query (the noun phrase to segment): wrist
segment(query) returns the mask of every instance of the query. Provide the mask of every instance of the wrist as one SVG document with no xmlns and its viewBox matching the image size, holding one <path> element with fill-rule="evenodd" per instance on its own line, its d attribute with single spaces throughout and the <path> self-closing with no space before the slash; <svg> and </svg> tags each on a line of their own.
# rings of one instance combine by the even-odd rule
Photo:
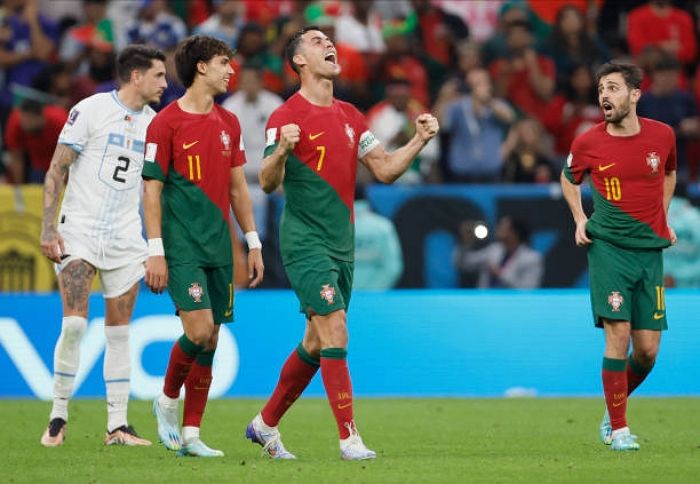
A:
<svg viewBox="0 0 700 484">
<path fill-rule="evenodd" d="M 245 239 L 249 250 L 260 249 L 262 248 L 262 244 L 256 231 L 249 231 L 244 234 Z"/>
<path fill-rule="evenodd" d="M 159 256 L 164 256 L 164 249 L 163 245 L 162 238 L 148 238 L 148 257 Z"/>
</svg>

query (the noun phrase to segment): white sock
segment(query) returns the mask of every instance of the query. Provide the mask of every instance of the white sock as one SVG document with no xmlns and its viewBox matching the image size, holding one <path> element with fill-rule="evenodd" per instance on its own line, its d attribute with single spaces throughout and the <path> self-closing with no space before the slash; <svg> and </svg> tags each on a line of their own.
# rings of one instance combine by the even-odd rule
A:
<svg viewBox="0 0 700 484">
<path fill-rule="evenodd" d="M 629 428 L 627 427 L 623 427 L 613 431 L 611 436 L 614 438 L 618 435 L 622 433 L 629 433 Z"/>
<path fill-rule="evenodd" d="M 54 350 L 54 374 L 53 405 L 49 420 L 59 418 L 68 421 L 68 403 L 73 391 L 74 382 L 79 366 L 79 345 L 83 335 L 87 328 L 87 319 L 79 316 L 67 316 L 62 319 L 62 326 L 61 333 Z"/>
<path fill-rule="evenodd" d="M 182 435 L 184 443 L 186 444 L 190 443 L 199 439 L 200 431 L 200 427 L 188 426 L 183 426 L 182 429 Z"/>
<path fill-rule="evenodd" d="M 106 344 L 103 372 L 106 387 L 108 420 L 107 428 L 110 432 L 122 426 L 128 425 L 127 414 L 127 409 L 129 393 L 130 365 L 129 340 L 129 325 L 110 326 L 104 325 Z"/>
</svg>

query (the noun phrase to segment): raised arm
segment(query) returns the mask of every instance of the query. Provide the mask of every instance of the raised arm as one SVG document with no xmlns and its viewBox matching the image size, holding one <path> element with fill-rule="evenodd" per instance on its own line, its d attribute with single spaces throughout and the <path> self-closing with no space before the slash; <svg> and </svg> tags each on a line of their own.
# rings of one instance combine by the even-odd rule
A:
<svg viewBox="0 0 700 484">
<path fill-rule="evenodd" d="M 40 244 L 42 253 L 51 260 L 58 263 L 65 254 L 64 240 L 57 230 L 56 221 L 60 196 L 63 191 L 70 167 L 77 159 L 78 153 L 66 145 L 59 143 L 56 147 L 44 183 L 43 206 L 43 217 Z"/>
<path fill-rule="evenodd" d="M 148 257 L 145 268 L 146 272 L 145 277 L 145 282 L 150 289 L 155 293 L 160 293 L 167 287 L 168 277 L 167 264 L 164 255 L 164 251 L 162 239 L 162 216 L 161 195 L 163 187 L 163 182 L 155 179 L 146 179 L 144 182 L 144 194 L 143 198 L 144 210 L 144 221 L 148 242 Z"/>
<path fill-rule="evenodd" d="M 361 160 L 378 181 L 385 183 L 392 183 L 407 170 L 414 159 L 427 143 L 431 139 L 438 133 L 439 127 L 437 119 L 429 113 L 424 113 L 416 118 L 416 133 L 406 144 L 391 153 L 387 153 L 381 145 L 377 146 L 364 156 Z"/>
<path fill-rule="evenodd" d="M 238 166 L 231 169 L 230 197 L 230 204 L 237 222 L 244 233 L 248 247 L 248 271 L 249 287 L 255 287 L 262 282 L 264 273 L 264 267 L 261 250 L 262 248 L 256 229 L 251 201 L 243 167 Z"/>
<path fill-rule="evenodd" d="M 583 209 L 582 203 L 580 186 L 570 182 L 562 172 L 560 179 L 563 195 L 570 209 L 576 225 L 575 234 L 575 239 L 577 246 L 584 246 L 592 242 L 586 233 L 586 224 L 588 219 Z"/>
<path fill-rule="evenodd" d="M 280 127 L 280 138 L 276 149 L 268 156 L 263 159 L 262 166 L 259 176 L 259 181 L 262 188 L 266 193 L 271 193 L 281 184 L 284 178 L 285 170 L 285 165 L 288 155 L 300 140 L 300 127 L 295 124 L 288 124 Z"/>
</svg>

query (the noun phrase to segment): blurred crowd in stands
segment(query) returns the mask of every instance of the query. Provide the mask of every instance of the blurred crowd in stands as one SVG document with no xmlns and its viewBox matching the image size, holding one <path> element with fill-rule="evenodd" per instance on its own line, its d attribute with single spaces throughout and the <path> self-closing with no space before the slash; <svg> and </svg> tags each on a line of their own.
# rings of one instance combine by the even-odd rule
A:
<svg viewBox="0 0 700 484">
<path fill-rule="evenodd" d="M 697 180 L 700 161 L 700 71 L 698 45 L 700 2 L 652 0 L 325 0 L 319 1 L 257 0 L 0 0 L 0 126 L 2 130 L 2 157 L 0 183 L 41 183 L 67 112 L 80 98 L 115 88 L 114 62 L 116 53 L 129 43 L 145 43 L 160 48 L 168 55 L 168 86 L 160 107 L 178 98 L 185 91 L 175 77 L 172 59 L 177 43 L 188 35 L 202 33 L 222 38 L 235 50 L 230 95 L 219 100 L 241 119 L 247 152 L 249 181 L 255 184 L 264 144 L 264 126 L 270 113 L 296 89 L 297 79 L 281 55 L 287 38 L 303 25 L 318 25 L 335 41 L 342 70 L 335 92 L 339 98 L 353 102 L 366 113 L 371 129 L 391 150 L 412 136 L 414 116 L 429 109 L 441 119 L 441 137 L 424 151 L 401 181 L 405 183 L 548 183 L 556 180 L 573 138 L 601 119 L 593 73 L 598 65 L 611 59 L 637 62 L 646 73 L 639 113 L 672 125 L 678 137 L 679 179 L 684 182 Z M 361 173 L 361 181 L 370 182 L 368 173 Z"/>
</svg>

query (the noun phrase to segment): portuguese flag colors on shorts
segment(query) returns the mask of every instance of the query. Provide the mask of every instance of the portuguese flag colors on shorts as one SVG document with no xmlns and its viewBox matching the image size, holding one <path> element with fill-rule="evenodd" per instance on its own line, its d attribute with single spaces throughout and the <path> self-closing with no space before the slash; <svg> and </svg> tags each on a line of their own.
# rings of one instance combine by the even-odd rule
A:
<svg viewBox="0 0 700 484">
<path fill-rule="evenodd" d="M 658 249 L 668 247 L 671 243 L 663 201 L 663 194 L 665 174 L 676 170 L 676 144 L 674 131 L 667 124 L 644 118 L 639 118 L 641 129 L 637 135 L 624 137 L 608 135 L 603 122 L 575 138 L 563 173 L 571 183 L 580 184 L 586 173 L 590 174 L 594 211 L 587 224 L 587 232 L 594 238 L 602 239 L 619 247 L 631 249 Z"/>
<path fill-rule="evenodd" d="M 284 187 L 286 200 L 280 227 L 280 242 L 282 259 L 285 265 L 312 255 L 324 254 L 343 261 L 354 261 L 354 226 L 353 207 L 357 164 L 357 160 L 379 144 L 369 130 L 362 114 L 350 104 L 334 99 L 331 106 L 316 106 L 307 101 L 300 93 L 296 93 L 273 113 L 268 122 L 266 132 L 266 156 L 274 151 L 279 140 L 281 126 L 289 124 L 299 125 L 301 132 L 301 139 L 287 159 L 285 168 Z"/>
<path fill-rule="evenodd" d="M 246 161 L 239 122 L 234 114 L 215 104 L 208 114 L 194 114 L 183 111 L 175 101 L 162 110 L 152 121 L 146 134 L 146 152 L 142 177 L 161 180 L 164 184 L 161 200 L 163 241 L 168 264 L 188 263 L 203 266 L 215 267 L 232 264 L 232 258 L 229 219 L 231 167 L 242 166 Z"/>
</svg>

